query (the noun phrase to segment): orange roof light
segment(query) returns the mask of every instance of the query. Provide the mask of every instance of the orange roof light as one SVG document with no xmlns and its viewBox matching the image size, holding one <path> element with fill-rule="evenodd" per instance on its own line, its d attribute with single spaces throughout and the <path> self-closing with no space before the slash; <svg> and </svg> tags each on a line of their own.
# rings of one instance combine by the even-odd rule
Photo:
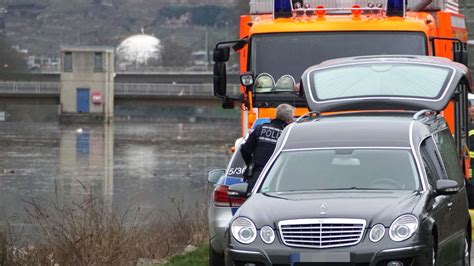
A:
<svg viewBox="0 0 474 266">
<path fill-rule="evenodd" d="M 319 18 L 320 16 L 320 18 L 325 16 L 326 12 L 326 10 L 324 6 L 320 5 L 316 7 L 316 13 Z"/>
<path fill-rule="evenodd" d="M 361 6 L 359 5 L 353 5 L 352 8 L 352 13 L 354 17 L 360 17 L 361 13 L 362 13 Z"/>
</svg>

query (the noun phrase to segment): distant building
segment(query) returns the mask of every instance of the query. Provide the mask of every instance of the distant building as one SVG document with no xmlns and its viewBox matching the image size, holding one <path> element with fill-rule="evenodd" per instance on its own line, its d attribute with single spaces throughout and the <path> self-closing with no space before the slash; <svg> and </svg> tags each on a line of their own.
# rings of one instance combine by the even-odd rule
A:
<svg viewBox="0 0 474 266">
<path fill-rule="evenodd" d="M 141 69 L 158 67 L 162 66 L 162 45 L 160 40 L 152 35 L 144 34 L 142 29 L 142 34 L 132 36 L 122 41 L 116 49 L 116 64 L 118 69 L 123 71 L 128 70 L 139 70 Z"/>
<path fill-rule="evenodd" d="M 206 66 L 210 64 L 209 62 L 209 58 L 213 57 L 212 56 L 204 50 L 200 50 L 192 53 L 192 56 L 193 64 L 199 66 Z"/>
<path fill-rule="evenodd" d="M 27 59 L 27 61 L 28 69 L 33 72 L 59 72 L 60 70 L 60 63 L 61 61 L 59 57 L 51 57 L 41 56 L 29 55 Z"/>
<path fill-rule="evenodd" d="M 61 121 L 67 121 L 70 117 L 74 122 L 78 119 L 101 121 L 109 121 L 113 118 L 114 98 L 114 78 L 115 74 L 114 67 L 114 49 L 110 47 L 63 47 L 61 50 L 61 92 L 60 90 Z"/>
</svg>

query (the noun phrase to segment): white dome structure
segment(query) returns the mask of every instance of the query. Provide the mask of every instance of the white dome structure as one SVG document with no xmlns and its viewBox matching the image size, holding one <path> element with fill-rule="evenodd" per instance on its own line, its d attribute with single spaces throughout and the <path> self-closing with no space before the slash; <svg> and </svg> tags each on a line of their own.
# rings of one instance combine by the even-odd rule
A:
<svg viewBox="0 0 474 266">
<path fill-rule="evenodd" d="M 162 62 L 162 48 L 161 41 L 157 38 L 153 36 L 142 33 L 142 34 L 132 36 L 124 40 L 120 44 L 116 49 L 116 61 L 119 68 L 124 70 L 127 69 L 134 68 L 136 69 L 144 67 L 152 67 L 161 66 Z"/>
</svg>

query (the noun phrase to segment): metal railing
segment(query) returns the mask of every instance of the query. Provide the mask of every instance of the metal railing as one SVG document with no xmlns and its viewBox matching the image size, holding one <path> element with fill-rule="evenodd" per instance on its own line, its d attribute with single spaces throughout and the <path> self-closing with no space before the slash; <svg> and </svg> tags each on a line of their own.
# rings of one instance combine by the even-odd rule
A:
<svg viewBox="0 0 474 266">
<path fill-rule="evenodd" d="M 204 97 L 213 96 L 213 84 L 162 84 L 128 83 L 114 83 L 115 96 L 163 96 Z M 0 81 L 0 94 L 23 95 L 60 95 L 60 82 L 22 82 Z M 227 88 L 229 95 L 236 95 L 240 94 L 240 85 L 234 84 L 229 84 Z"/>
<path fill-rule="evenodd" d="M 47 95 L 59 95 L 60 91 L 60 82 L 22 82 L 4 81 L 0 81 L 0 93 L 3 94 L 20 94 L 18 95 L 24 94 Z"/>
<path fill-rule="evenodd" d="M 115 83 L 114 87 L 116 96 L 124 96 L 128 95 L 133 96 L 213 96 L 213 84 L 147 84 L 125 83 Z M 235 95 L 239 94 L 240 89 L 240 85 L 232 84 L 234 85 L 228 85 L 227 89 L 229 94 L 233 94 Z"/>
</svg>

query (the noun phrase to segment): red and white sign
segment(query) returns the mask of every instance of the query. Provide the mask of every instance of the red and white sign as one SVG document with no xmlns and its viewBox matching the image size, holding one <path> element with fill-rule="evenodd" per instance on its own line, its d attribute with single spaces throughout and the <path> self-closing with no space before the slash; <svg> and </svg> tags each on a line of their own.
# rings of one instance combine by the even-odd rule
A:
<svg viewBox="0 0 474 266">
<path fill-rule="evenodd" d="M 92 102 L 95 104 L 101 104 L 102 102 L 102 96 L 101 92 L 93 92 L 92 95 Z"/>
</svg>

